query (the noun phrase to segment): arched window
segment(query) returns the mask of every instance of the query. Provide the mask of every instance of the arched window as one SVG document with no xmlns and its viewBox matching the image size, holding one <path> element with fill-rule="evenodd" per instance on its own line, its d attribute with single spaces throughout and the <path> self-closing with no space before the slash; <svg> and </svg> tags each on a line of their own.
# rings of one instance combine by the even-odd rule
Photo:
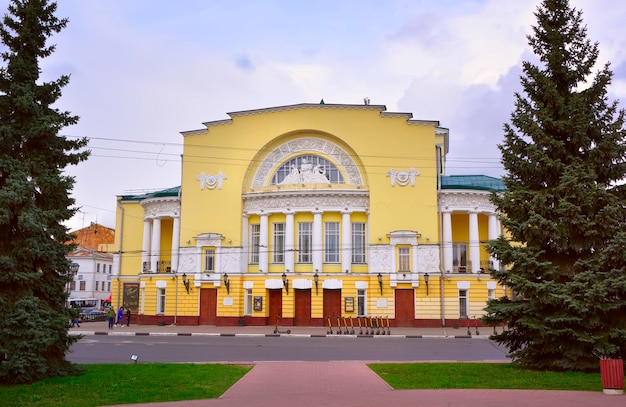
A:
<svg viewBox="0 0 626 407">
<path fill-rule="evenodd" d="M 318 183 L 345 184 L 342 174 L 334 164 L 325 158 L 310 154 L 295 157 L 283 163 L 274 174 L 269 185 L 278 185 Z"/>
</svg>

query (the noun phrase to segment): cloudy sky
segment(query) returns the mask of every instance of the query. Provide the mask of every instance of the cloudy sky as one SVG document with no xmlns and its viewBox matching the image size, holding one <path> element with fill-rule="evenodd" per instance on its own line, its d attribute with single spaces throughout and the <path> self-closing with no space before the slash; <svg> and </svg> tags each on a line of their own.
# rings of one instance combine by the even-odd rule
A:
<svg viewBox="0 0 626 407">
<path fill-rule="evenodd" d="M 202 122 L 226 119 L 229 112 L 300 103 L 333 103 L 362 104 L 365 97 L 391 111 L 410 112 L 416 119 L 437 120 L 451 132 L 447 174 L 481 174 L 497 176 L 503 175 L 497 144 L 503 140 L 502 128 L 513 108 L 513 92 L 518 91 L 521 61 L 532 59 L 525 37 L 535 22 L 533 14 L 540 0 L 246 0 L 234 1 L 184 0 L 60 0 L 57 16 L 70 18 L 69 26 L 51 40 L 58 46 L 55 54 L 42 63 L 42 77 L 49 81 L 64 73 L 72 76 L 58 107 L 81 117 L 79 124 L 64 130 L 65 135 L 90 138 L 91 159 L 68 171 L 77 178 L 73 194 L 81 210 L 69 224 L 72 231 L 95 222 L 113 228 L 117 196 L 180 185 L 181 132 L 202 128 Z M 600 43 L 600 63 L 610 61 L 615 75 L 609 96 L 626 106 L 626 2 L 619 0 L 571 0 L 572 5 L 582 10 L 590 39 Z M 7 0 L 0 0 L 1 10 L 6 10 Z"/>
</svg>

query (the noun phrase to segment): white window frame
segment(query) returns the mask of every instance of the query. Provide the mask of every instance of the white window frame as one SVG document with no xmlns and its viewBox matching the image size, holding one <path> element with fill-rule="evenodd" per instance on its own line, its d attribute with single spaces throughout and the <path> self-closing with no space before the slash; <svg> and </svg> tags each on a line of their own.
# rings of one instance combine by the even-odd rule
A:
<svg viewBox="0 0 626 407">
<path fill-rule="evenodd" d="M 166 289 L 164 288 L 158 288 L 157 291 L 157 295 L 156 314 L 159 315 L 164 315 L 165 313 L 166 293 Z"/>
<path fill-rule="evenodd" d="M 298 263 L 312 263 L 312 222 L 302 222 L 298 224 Z"/>
<path fill-rule="evenodd" d="M 399 246 L 398 249 L 398 272 L 411 272 L 411 248 L 406 246 Z"/>
<path fill-rule="evenodd" d="M 468 245 L 464 243 L 455 243 L 451 246 L 453 246 L 453 266 L 454 272 L 469 272 L 469 265 L 467 260 L 468 250 Z"/>
<path fill-rule="evenodd" d="M 215 248 L 206 248 L 204 252 L 204 272 L 206 273 L 215 272 L 215 268 L 216 252 Z"/>
<path fill-rule="evenodd" d="M 357 317 L 363 317 L 367 315 L 367 303 L 366 290 L 364 289 L 357 289 Z"/>
<path fill-rule="evenodd" d="M 260 235 L 260 224 L 251 224 L 250 227 L 250 245 L 249 243 L 250 248 L 249 253 L 250 251 L 250 258 L 249 260 L 250 264 L 259 264 Z"/>
<path fill-rule="evenodd" d="M 324 263 L 340 263 L 340 222 L 325 222 L 324 235 L 325 233 L 324 256 Z"/>
<path fill-rule="evenodd" d="M 252 314 L 252 306 L 253 302 L 252 293 L 252 289 L 245 289 L 244 298 L 244 315 L 247 316 L 251 316 Z"/>
<path fill-rule="evenodd" d="M 468 319 L 469 317 L 469 310 L 468 305 L 469 307 L 468 294 L 468 290 L 464 289 L 460 289 L 458 297 L 459 297 L 459 317 L 462 319 Z M 465 310 L 465 316 L 464 314 L 463 310 L 464 312 Z"/>
<path fill-rule="evenodd" d="M 352 240 L 352 249 L 351 260 L 352 264 L 366 264 L 366 224 L 364 223 L 356 222 L 351 224 Z"/>
<path fill-rule="evenodd" d="M 286 223 L 273 223 L 273 257 L 272 262 L 278 264 L 283 264 L 285 260 L 285 239 Z"/>
</svg>

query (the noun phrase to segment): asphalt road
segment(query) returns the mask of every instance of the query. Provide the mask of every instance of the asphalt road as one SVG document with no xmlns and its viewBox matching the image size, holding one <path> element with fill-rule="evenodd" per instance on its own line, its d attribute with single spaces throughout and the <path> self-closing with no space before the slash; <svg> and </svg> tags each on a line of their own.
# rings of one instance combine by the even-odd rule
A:
<svg viewBox="0 0 626 407">
<path fill-rule="evenodd" d="M 163 362 L 167 363 L 186 362 L 246 362 L 271 361 L 407 361 L 510 361 L 506 356 L 506 350 L 490 340 L 482 339 L 443 339 L 374 337 L 366 338 L 342 337 L 211 337 L 176 336 L 161 337 L 143 336 L 120 337 L 116 336 L 86 336 L 73 346 L 67 357 L 70 361 L 81 364 L 100 363 L 133 363 L 130 355 L 138 355 L 138 362 Z"/>
</svg>

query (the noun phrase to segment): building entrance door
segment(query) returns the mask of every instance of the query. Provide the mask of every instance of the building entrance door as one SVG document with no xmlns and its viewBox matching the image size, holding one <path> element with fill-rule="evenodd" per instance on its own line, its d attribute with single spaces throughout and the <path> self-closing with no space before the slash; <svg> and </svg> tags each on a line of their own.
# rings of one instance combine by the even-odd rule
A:
<svg viewBox="0 0 626 407">
<path fill-rule="evenodd" d="M 311 326 L 311 289 L 294 289 L 295 301 L 295 313 L 294 326 Z"/>
<path fill-rule="evenodd" d="M 216 325 L 217 303 L 217 289 L 209 288 L 200 288 L 200 306 L 199 325 Z"/>
<path fill-rule="evenodd" d="M 269 289 L 268 322 L 269 325 L 277 325 L 277 317 L 280 316 L 282 317 L 282 289 Z"/>
<path fill-rule="evenodd" d="M 415 294 L 413 289 L 395 289 L 395 327 L 415 327 L 415 305 L 414 298 Z"/>
<path fill-rule="evenodd" d="M 332 317 L 331 318 L 332 323 L 334 323 L 336 318 L 341 316 L 341 289 L 323 289 L 323 317 L 326 321 L 328 317 Z"/>
</svg>

